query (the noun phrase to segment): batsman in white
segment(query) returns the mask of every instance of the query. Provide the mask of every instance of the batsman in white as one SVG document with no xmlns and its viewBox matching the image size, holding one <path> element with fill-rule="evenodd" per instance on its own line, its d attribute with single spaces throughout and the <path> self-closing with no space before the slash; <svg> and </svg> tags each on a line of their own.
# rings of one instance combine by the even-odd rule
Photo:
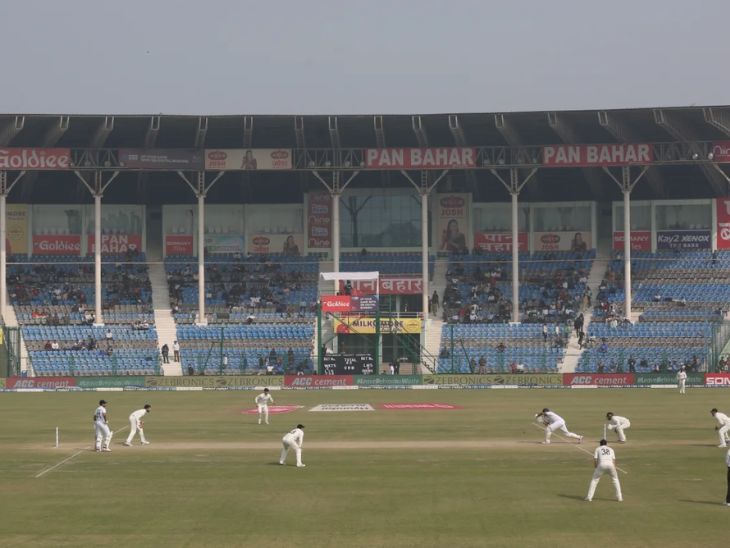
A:
<svg viewBox="0 0 730 548">
<path fill-rule="evenodd" d="M 617 502 L 623 502 L 623 500 L 620 483 L 617 473 L 616 466 L 616 457 L 612 448 L 608 447 L 606 439 L 601 439 L 598 446 L 594 452 L 594 471 L 592 479 L 590 483 L 589 490 L 585 500 L 591 502 L 601 477 L 604 473 L 608 473 L 611 477 L 614 485 Z"/>
<path fill-rule="evenodd" d="M 606 415 L 608 422 L 608 430 L 615 431 L 618 437 L 619 442 L 624 443 L 626 442 L 626 437 L 624 431 L 629 428 L 630 428 L 631 424 L 629 420 L 625 417 L 619 416 L 609 411 Z"/>
<path fill-rule="evenodd" d="M 279 464 L 284 466 L 289 450 L 294 449 L 296 457 L 296 467 L 305 467 L 306 465 L 301 462 L 301 453 L 304 434 L 303 430 L 305 425 L 299 424 L 292 430 L 283 436 L 282 441 L 283 446 L 280 457 Z"/>
<path fill-rule="evenodd" d="M 560 429 L 567 437 L 577 439 L 580 444 L 584 436 L 573 433 L 568 430 L 564 419 L 547 408 L 544 408 L 541 412 L 536 414 L 535 418 L 542 421 L 545 428 L 545 440 L 541 443 L 546 444 L 551 444 L 551 436 L 554 431 Z"/>
<path fill-rule="evenodd" d="M 111 452 L 110 445 L 113 433 L 110 429 L 108 422 L 107 412 L 106 408 L 107 402 L 106 400 L 100 400 L 99 405 L 96 409 L 93 417 L 95 433 L 95 452 Z"/>
<path fill-rule="evenodd" d="M 680 394 L 686 394 L 686 384 L 687 374 L 684 368 L 685 367 L 681 367 L 679 372 L 677 374 L 677 379 L 679 391 Z"/>
<path fill-rule="evenodd" d="M 720 443 L 717 447 L 723 448 L 727 447 L 730 440 L 730 417 L 723 413 L 719 412 L 717 408 L 713 408 L 711 411 L 712 416 L 714 417 L 718 424 L 715 428 L 718 433 Z"/>
<path fill-rule="evenodd" d="M 145 415 L 151 412 L 151 404 L 145 404 L 143 408 L 137 410 L 131 413 L 129 417 L 130 427 L 130 432 L 126 440 L 122 445 L 128 446 L 132 446 L 132 441 L 136 433 L 139 432 L 139 435 L 142 445 L 147 445 L 150 443 L 145 438 L 143 426 L 144 426 L 142 419 Z"/>
<path fill-rule="evenodd" d="M 268 388 L 264 388 L 264 392 L 256 396 L 255 400 L 258 410 L 258 424 L 261 424 L 263 416 L 265 424 L 269 424 L 269 414 L 268 403 L 274 403 L 273 397 L 270 394 Z"/>
</svg>

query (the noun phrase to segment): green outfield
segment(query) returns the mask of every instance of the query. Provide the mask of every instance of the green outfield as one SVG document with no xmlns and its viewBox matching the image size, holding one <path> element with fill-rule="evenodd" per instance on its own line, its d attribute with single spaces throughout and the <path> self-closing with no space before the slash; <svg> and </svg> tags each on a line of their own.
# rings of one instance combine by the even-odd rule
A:
<svg viewBox="0 0 730 548">
<path fill-rule="evenodd" d="M 253 405 L 254 392 L 164 392 L 0 393 L 0 489 L 4 502 L 0 514 L 0 546 L 309 546 L 313 547 L 550 546 L 729 546 L 730 507 L 723 506 L 726 468 L 709 409 L 730 410 L 730 392 L 697 388 L 684 397 L 671 390 L 533 390 L 435 390 L 273 391 L 276 404 L 304 406 L 292 413 L 272 415 L 270 426 L 257 426 L 255 416 L 240 413 Z M 578 447 L 592 451 L 602 432 L 606 410 L 631 418 L 627 445 L 614 444 L 621 468 L 625 503 L 615 503 L 609 478 L 603 478 L 592 504 L 583 501 L 592 472 L 592 459 Z M 93 453 L 91 415 L 100 397 L 107 399 L 112 429 L 126 428 L 128 414 L 149 401 L 154 411 L 145 421 L 150 446 L 122 447 L 127 430 L 114 436 L 112 453 Z M 587 435 L 582 446 L 555 439 L 553 446 L 541 446 L 542 434 L 534 425 L 533 413 L 547 406 L 566 418 L 570 430 Z M 277 465 L 281 436 L 299 421 L 306 425 L 302 468 Z M 324 403 L 369 403 L 376 411 L 310 413 L 309 408 Z M 381 404 L 431 402 L 463 406 L 455 410 L 383 410 Z M 61 448 L 53 448 L 54 427 L 61 430 Z"/>
</svg>

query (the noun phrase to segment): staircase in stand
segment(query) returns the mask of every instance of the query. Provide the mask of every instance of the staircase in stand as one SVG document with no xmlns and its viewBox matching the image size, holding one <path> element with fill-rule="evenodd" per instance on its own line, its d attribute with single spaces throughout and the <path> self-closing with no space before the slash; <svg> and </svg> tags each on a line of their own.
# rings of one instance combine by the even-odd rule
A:
<svg viewBox="0 0 730 548">
<path fill-rule="evenodd" d="M 432 318 L 427 321 L 426 335 L 425 336 L 422 360 L 426 365 L 421 364 L 419 373 L 429 373 L 436 372 L 437 368 L 437 360 L 440 350 L 442 333 L 444 322 L 439 319 Z"/>
<path fill-rule="evenodd" d="M 148 264 L 149 268 L 149 275 L 151 283 L 153 308 L 154 310 L 154 320 L 157 332 L 159 348 L 166 343 L 170 350 L 169 355 L 171 363 L 162 365 L 162 370 L 164 375 L 179 376 L 183 374 L 182 363 L 173 363 L 173 343 L 177 338 L 176 324 L 171 310 L 166 272 L 163 264 L 159 262 L 152 262 Z"/>
<path fill-rule="evenodd" d="M 34 376 L 32 365 L 23 335 L 21 330 L 20 335 L 20 347 L 19 351 L 20 357 L 20 372 L 30 376 Z M 6 326 L 13 328 L 20 328 L 14 308 L 10 303 L 9 298 L 6 293 L 6 301 L 7 305 L 3 319 Z"/>
</svg>

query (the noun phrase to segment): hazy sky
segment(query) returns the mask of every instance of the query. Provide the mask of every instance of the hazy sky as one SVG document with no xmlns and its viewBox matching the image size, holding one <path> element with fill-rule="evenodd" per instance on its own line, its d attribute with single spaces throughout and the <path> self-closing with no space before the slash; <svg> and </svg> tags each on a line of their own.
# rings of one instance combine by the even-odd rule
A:
<svg viewBox="0 0 730 548">
<path fill-rule="evenodd" d="M 198 0 L 0 0 L 0 50 L 2 54 L 0 113 L 71 113 L 263 114 L 484 112 L 524 110 L 677 106 L 730 103 L 730 0 L 557 0 L 553 1 L 317 0 Z"/>
</svg>

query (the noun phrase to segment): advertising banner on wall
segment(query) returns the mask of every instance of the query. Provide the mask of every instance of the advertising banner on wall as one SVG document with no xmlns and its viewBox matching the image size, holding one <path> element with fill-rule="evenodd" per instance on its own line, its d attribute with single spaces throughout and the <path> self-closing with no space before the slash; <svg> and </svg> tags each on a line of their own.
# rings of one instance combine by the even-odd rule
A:
<svg viewBox="0 0 730 548">
<path fill-rule="evenodd" d="M 730 163 L 730 141 L 720 141 L 713 143 L 712 154 L 713 155 L 712 160 L 718 163 Z"/>
<path fill-rule="evenodd" d="M 22 170 L 35 171 L 44 170 L 49 171 L 70 169 L 71 165 L 70 149 L 64 148 L 0 148 L 0 170 Z"/>
<path fill-rule="evenodd" d="M 101 215 L 102 243 L 101 251 L 105 254 L 117 254 L 144 250 L 143 240 L 145 212 L 144 206 L 127 204 L 102 204 Z M 86 205 L 84 209 L 87 239 L 87 254 L 94 253 L 95 247 L 94 224 L 94 209 L 93 205 Z"/>
<path fill-rule="evenodd" d="M 265 386 L 282 386 L 283 382 L 283 376 L 231 375 L 221 375 L 217 376 L 149 376 L 145 377 L 145 387 L 188 387 L 221 388 L 256 387 Z"/>
<path fill-rule="evenodd" d="M 676 385 L 677 383 L 676 373 L 637 373 L 635 376 L 635 384 L 639 386 L 662 385 Z M 705 382 L 705 375 L 702 373 L 688 373 L 686 384 L 689 386 L 702 386 Z"/>
<path fill-rule="evenodd" d="M 716 205 L 717 227 L 717 249 L 730 249 L 730 199 L 726 198 L 716 198 Z"/>
<path fill-rule="evenodd" d="M 292 151 L 288 149 L 206 149 L 205 154 L 205 169 L 221 171 L 272 170 L 289 170 L 293 168 L 292 157 Z"/>
<path fill-rule="evenodd" d="M 338 386 L 354 386 L 354 379 L 352 375 L 306 375 L 302 376 L 292 375 L 288 375 L 284 377 L 284 386 L 296 388 L 324 388 Z"/>
<path fill-rule="evenodd" d="M 376 280 L 355 280 L 350 282 L 352 287 L 351 296 L 362 296 L 375 295 L 377 292 L 381 295 L 411 295 L 422 294 L 423 290 L 422 278 L 411 276 L 383 276 L 378 279 L 379 291 L 376 291 Z M 345 289 L 345 281 L 340 281 L 339 287 L 342 293 Z"/>
<path fill-rule="evenodd" d="M 711 232 L 708 230 L 662 230 L 657 232 L 657 250 L 681 250 L 704 249 L 710 249 L 711 245 Z"/>
<path fill-rule="evenodd" d="M 187 170 L 199 170 L 203 168 L 203 152 L 195 149 L 120 149 L 118 153 L 118 159 L 121 167 L 136 169 L 154 170 L 157 169 L 168 170 L 172 169 Z"/>
<path fill-rule="evenodd" d="M 434 239 L 439 251 L 451 253 L 463 254 L 469 251 L 466 236 L 470 229 L 470 219 L 469 214 L 471 203 L 471 195 L 466 193 L 451 193 L 449 194 L 436 194 L 433 213 Z"/>
<path fill-rule="evenodd" d="M 705 385 L 709 387 L 730 387 L 730 373 L 707 373 L 705 376 Z"/>
<path fill-rule="evenodd" d="M 6 252 L 8 255 L 17 254 L 26 254 L 28 251 L 28 238 L 29 206 L 25 204 L 6 204 Z"/>
<path fill-rule="evenodd" d="M 32 248 L 32 254 L 37 255 L 79 255 L 81 251 L 81 238 L 83 223 L 83 206 L 77 205 L 41 204 L 32 206 Z"/>
<path fill-rule="evenodd" d="M 581 167 L 638 164 L 649 164 L 653 162 L 653 148 L 648 144 L 585 144 L 583 145 L 553 145 L 542 147 L 542 162 L 543 166 L 558 167 L 564 166 Z"/>
<path fill-rule="evenodd" d="M 228 204 L 206 204 L 205 209 L 205 249 L 208 254 L 226 254 L 243 253 L 245 248 L 244 244 L 243 231 L 244 209 L 242 205 Z"/>
<path fill-rule="evenodd" d="M 533 232 L 533 251 L 566 251 L 583 249 L 591 247 L 592 235 L 590 231 L 581 231 L 559 232 Z"/>
<path fill-rule="evenodd" d="M 162 209 L 163 219 L 162 217 L 165 251 L 165 256 L 176 255 L 193 255 L 195 252 L 194 239 L 194 235 L 197 230 L 197 215 L 195 206 L 186 204 L 181 204 L 177 205 L 163 205 Z"/>
<path fill-rule="evenodd" d="M 99 377 L 91 377 L 78 377 L 76 383 L 77 386 L 83 388 L 113 388 L 136 387 L 145 387 L 145 376 L 121 376 Z"/>
<path fill-rule="evenodd" d="M 333 320 L 336 334 L 375 334 L 376 330 L 375 318 L 371 317 L 345 317 L 341 318 L 335 317 Z M 382 334 L 397 333 L 402 333 L 417 334 L 421 332 L 421 320 L 417 318 L 380 318 L 380 330 Z"/>
<path fill-rule="evenodd" d="M 205 234 L 205 248 L 207 253 L 212 254 L 228 254 L 243 253 L 244 249 L 244 240 L 242 235 L 238 234 Z"/>
<path fill-rule="evenodd" d="M 72 377 L 19 377 L 15 376 L 6 378 L 6 389 L 50 389 L 48 390 L 68 388 L 76 386 L 76 378 Z"/>
<path fill-rule="evenodd" d="M 472 168 L 476 166 L 477 150 L 473 147 L 442 147 L 438 148 L 397 148 L 365 149 L 364 154 L 365 168 L 382 170 L 391 169 L 419 169 L 417 170 L 460 168 Z"/>
<path fill-rule="evenodd" d="M 563 386 L 562 374 L 545 374 L 525 374 L 485 375 L 461 374 L 446 374 L 424 375 L 423 380 L 424 384 L 445 385 L 462 385 L 466 386 L 485 385 L 537 386 Z"/>
<path fill-rule="evenodd" d="M 248 236 L 248 245 L 247 249 L 249 253 L 260 254 L 281 253 L 285 255 L 297 256 L 301 254 L 303 234 L 297 233 L 282 234 L 264 233 L 259 234 L 252 234 Z"/>
<path fill-rule="evenodd" d="M 474 248 L 485 253 L 511 252 L 512 248 L 512 234 L 504 232 L 492 233 L 488 232 L 474 231 Z M 528 251 L 528 233 L 524 232 L 518 233 L 519 251 L 524 252 Z"/>
<path fill-rule="evenodd" d="M 331 212 L 332 204 L 332 200 L 329 194 L 321 192 L 312 192 L 307 194 L 307 245 L 309 249 L 330 249 L 332 242 L 332 216 Z"/>
<path fill-rule="evenodd" d="M 635 384 L 635 375 L 630 373 L 605 374 L 585 373 L 577 373 L 573 374 L 563 374 L 564 385 L 569 386 L 627 386 Z"/>
<path fill-rule="evenodd" d="M 123 254 L 129 252 L 138 252 L 142 250 L 142 238 L 140 234 L 102 234 L 101 254 Z M 95 253 L 95 237 L 93 234 L 88 236 L 88 240 L 87 249 L 89 254 Z"/>
<path fill-rule="evenodd" d="M 631 231 L 631 239 L 630 246 L 633 251 L 651 251 L 651 231 Z M 617 231 L 613 233 L 613 249 L 621 251 L 624 249 L 624 231 Z"/>
</svg>

